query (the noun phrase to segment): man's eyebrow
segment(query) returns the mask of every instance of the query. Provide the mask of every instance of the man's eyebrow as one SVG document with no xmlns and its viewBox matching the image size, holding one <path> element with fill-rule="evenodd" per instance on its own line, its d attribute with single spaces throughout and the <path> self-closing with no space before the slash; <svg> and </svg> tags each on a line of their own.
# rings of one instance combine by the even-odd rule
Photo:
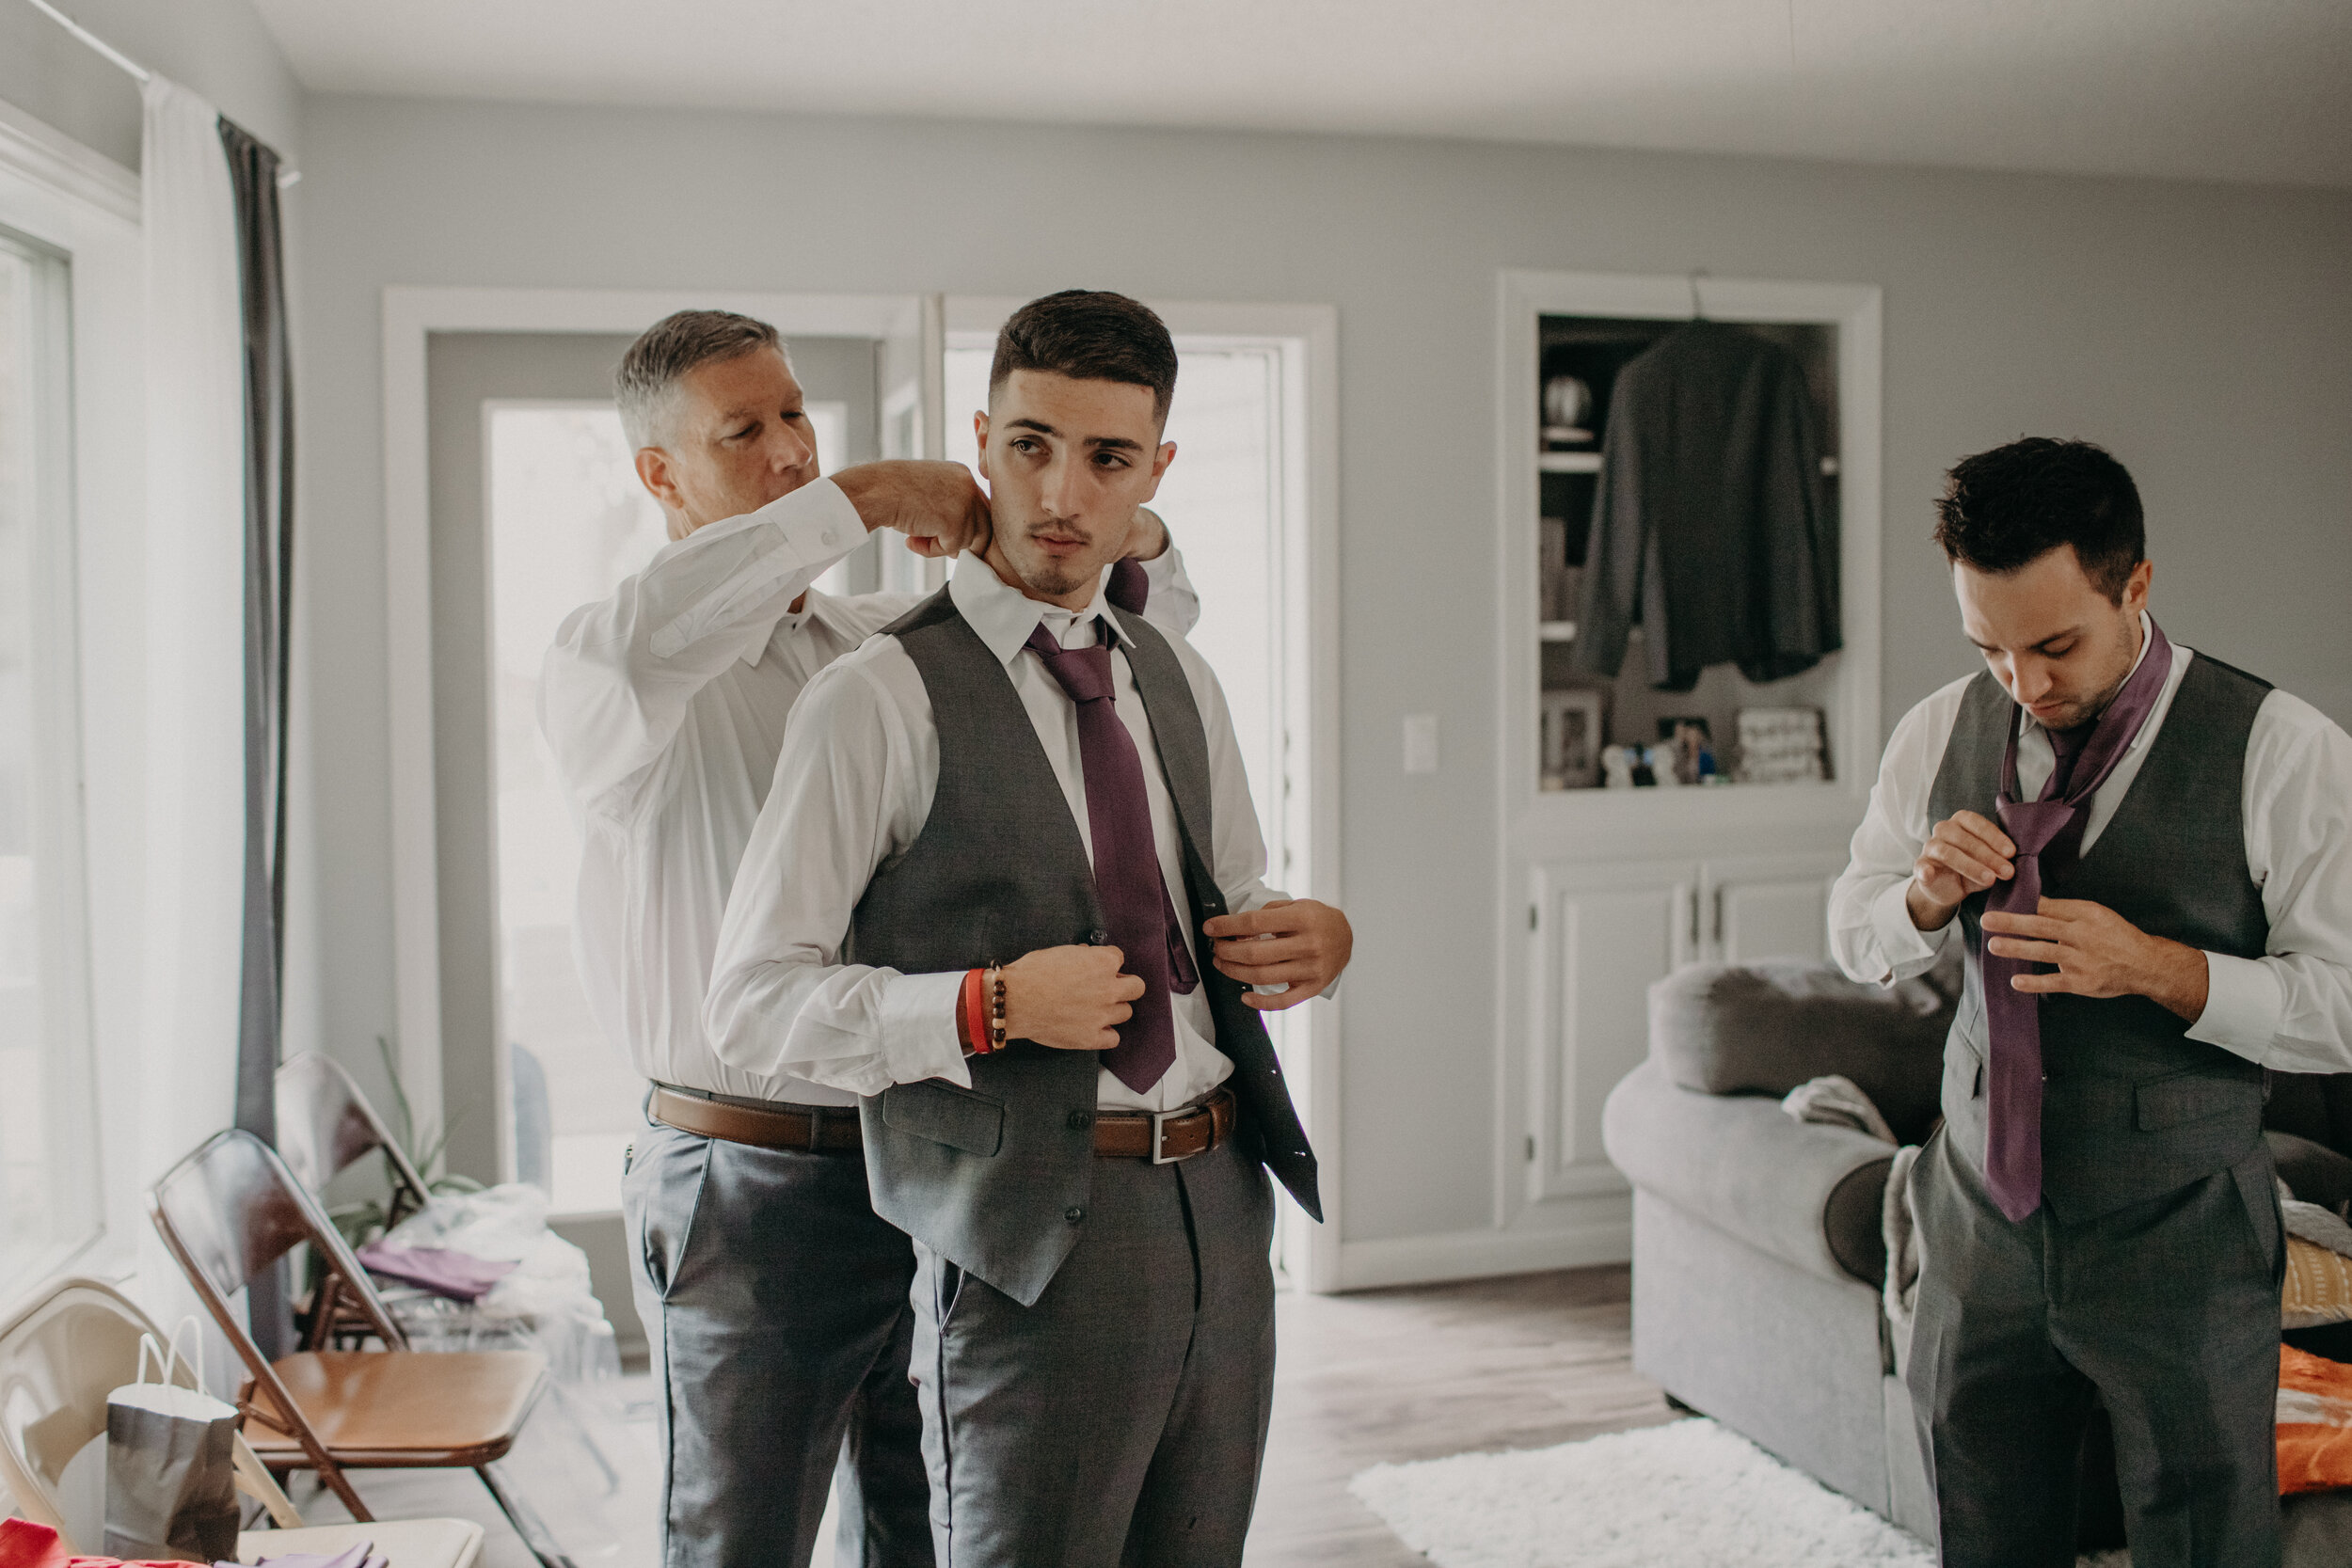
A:
<svg viewBox="0 0 2352 1568">
<path fill-rule="evenodd" d="M 2075 626 L 2061 631 L 2030 645 L 2032 650 L 2046 652 L 2051 644 L 2081 636 L 2083 628 Z M 1995 646 L 1983 643 L 1971 637 L 1969 641 L 1983 653 L 1994 653 L 2002 651 Z"/>
<path fill-rule="evenodd" d="M 1142 444 L 1131 438 L 1120 436 L 1097 436 L 1088 438 L 1085 444 L 1090 448 L 1140 452 L 1143 449 Z M 1009 421 L 1009 427 L 1031 430 L 1048 436 L 1057 436 L 1062 434 L 1044 421 L 1029 417 L 1021 417 Z"/>
</svg>

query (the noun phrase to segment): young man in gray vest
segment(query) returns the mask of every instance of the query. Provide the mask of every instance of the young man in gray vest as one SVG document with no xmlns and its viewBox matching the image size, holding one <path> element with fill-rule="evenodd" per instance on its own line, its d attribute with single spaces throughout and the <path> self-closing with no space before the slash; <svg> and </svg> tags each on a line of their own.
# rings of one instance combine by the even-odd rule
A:
<svg viewBox="0 0 2352 1568">
<path fill-rule="evenodd" d="M 883 461 L 821 477 L 802 389 L 773 326 L 729 311 L 688 310 L 664 318 L 630 346 L 616 374 L 616 396 L 641 479 L 664 510 L 672 541 L 611 595 L 568 616 L 543 665 L 542 725 L 583 826 L 576 934 L 583 985 L 599 1022 L 649 1081 L 648 1116 L 622 1187 L 639 1310 L 653 1339 L 666 1420 L 661 1555 L 668 1568 L 790 1568 L 809 1562 L 831 1482 L 842 1502 L 837 1568 L 929 1568 L 932 1556 L 919 1417 L 907 1379 L 914 1259 L 908 1239 L 871 1212 L 853 1097 L 790 1073 L 740 1073 L 714 1056 L 701 1030 L 701 1003 L 728 890 L 772 776 L 788 713 L 809 678 L 919 602 L 910 594 L 829 595 L 810 585 L 879 526 L 898 528 L 922 554 L 951 554 L 988 536 L 986 499 L 961 464 Z M 1151 613 L 1181 636 L 1198 606 L 1157 518 L 1139 511 L 1121 547 L 1152 560 L 1121 566 L 1149 592 Z"/>
<path fill-rule="evenodd" d="M 1259 1014 L 1325 991 L 1345 965 L 1353 937 L 1339 911 L 1265 889 L 1263 845 L 1221 689 L 1192 649 L 1106 604 L 1097 584 L 1124 517 L 1152 495 L 1175 449 L 1160 440 L 1178 362 L 1166 328 L 1145 307 L 1118 295 L 1070 292 L 1025 305 L 1002 329 L 978 431 L 994 518 L 993 544 L 959 561 L 948 589 L 809 685 L 729 903 L 705 1018 L 717 1051 L 745 1071 L 798 1073 L 860 1093 L 875 1209 L 916 1241 L 914 1353 L 942 1568 L 1239 1564 L 1263 1453 L 1273 1372 L 1272 1199 L 1262 1164 L 1316 1212 L 1315 1167 Z"/>
<path fill-rule="evenodd" d="M 1989 667 L 1923 701 L 1898 725 L 1832 907 L 1833 948 L 1849 974 L 1887 984 L 1928 968 L 1956 925 L 1965 947 L 1965 990 L 1946 1052 L 1943 1121 L 1912 1177 L 1923 1269 L 1907 1374 L 1938 1506 L 1943 1560 L 1959 1568 L 2073 1563 L 2082 1437 L 2094 1391 L 2109 1410 L 2135 1568 L 2278 1564 L 2280 1553 L 2274 1425 L 2283 1237 L 2262 1126 L 2265 1070 L 2342 1071 L 2352 1066 L 2352 740 L 2312 706 L 2219 661 L 2169 643 L 2150 615 L 2140 498 L 2123 467 L 2093 445 L 2031 438 L 1966 459 L 1951 471 L 1936 536 L 1950 560 L 1963 629 Z"/>
</svg>

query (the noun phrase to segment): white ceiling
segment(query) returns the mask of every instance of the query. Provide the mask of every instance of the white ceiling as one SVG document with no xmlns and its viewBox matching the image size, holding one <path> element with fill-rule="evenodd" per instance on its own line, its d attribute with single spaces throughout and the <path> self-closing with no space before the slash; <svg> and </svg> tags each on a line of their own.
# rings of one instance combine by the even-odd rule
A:
<svg viewBox="0 0 2352 1568">
<path fill-rule="evenodd" d="M 2352 0 L 256 0 L 305 85 L 319 91 L 1169 126 L 1406 134 L 1964 166 L 2352 185 Z"/>
</svg>

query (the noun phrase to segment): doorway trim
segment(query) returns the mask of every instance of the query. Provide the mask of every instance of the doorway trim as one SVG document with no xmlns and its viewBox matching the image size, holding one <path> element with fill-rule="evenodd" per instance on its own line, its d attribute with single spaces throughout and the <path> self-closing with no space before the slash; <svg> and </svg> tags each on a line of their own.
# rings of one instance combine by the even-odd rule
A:
<svg viewBox="0 0 2352 1568">
<path fill-rule="evenodd" d="M 395 1054 L 405 1091 L 421 1120 L 445 1125 L 442 1060 L 438 821 L 435 760 L 427 353 L 435 333 L 633 333 L 675 309 L 734 309 L 773 323 L 784 335 L 885 337 L 925 330 L 926 302 L 921 296 L 673 290 L 644 291 L 388 286 L 383 292 L 382 362 L 389 774 L 392 874 Z M 496 1117 L 501 1167 L 512 1158 L 506 1116 Z M 494 1053 L 501 1102 L 506 1095 L 503 1053 Z"/>
</svg>

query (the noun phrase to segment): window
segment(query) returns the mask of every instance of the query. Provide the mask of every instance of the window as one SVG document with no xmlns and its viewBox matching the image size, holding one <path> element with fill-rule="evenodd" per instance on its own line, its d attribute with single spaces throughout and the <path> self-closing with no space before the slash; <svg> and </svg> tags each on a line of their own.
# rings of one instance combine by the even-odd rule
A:
<svg viewBox="0 0 2352 1568">
<path fill-rule="evenodd" d="M 7 1133 L 0 1141 L 0 1300 L 57 1265 L 99 1235 L 102 1211 L 92 1115 L 93 1076 L 88 1014 L 72 562 L 67 261 L 40 244 L 0 229 L 0 1079 L 11 1097 Z"/>
<path fill-rule="evenodd" d="M 643 1080 L 593 1019 L 573 958 L 572 919 L 580 851 L 571 811 L 537 721 L 541 662 L 565 615 L 578 606 L 606 596 L 667 542 L 663 515 L 639 481 L 612 404 L 492 402 L 486 409 L 499 962 L 498 1016 L 501 1040 L 527 1048 L 543 1067 L 549 1101 L 549 1187 L 554 1212 L 587 1213 L 617 1211 L 623 1148 L 642 1127 Z M 825 472 L 840 466 L 848 426 L 844 404 L 811 403 L 809 410 Z"/>
</svg>

